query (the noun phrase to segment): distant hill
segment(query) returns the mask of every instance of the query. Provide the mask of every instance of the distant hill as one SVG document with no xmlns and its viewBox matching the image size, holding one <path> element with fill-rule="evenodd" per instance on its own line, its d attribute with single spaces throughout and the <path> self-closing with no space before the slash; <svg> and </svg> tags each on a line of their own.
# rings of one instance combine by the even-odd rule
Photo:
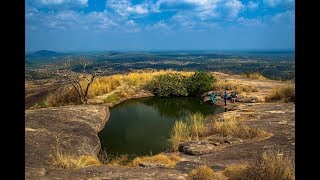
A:
<svg viewBox="0 0 320 180">
<path fill-rule="evenodd" d="M 37 51 L 32 53 L 27 54 L 27 57 L 35 57 L 33 58 L 38 57 L 48 57 L 60 55 L 63 53 L 59 53 L 54 51 L 44 50 L 39 50 L 41 51 Z"/>
</svg>

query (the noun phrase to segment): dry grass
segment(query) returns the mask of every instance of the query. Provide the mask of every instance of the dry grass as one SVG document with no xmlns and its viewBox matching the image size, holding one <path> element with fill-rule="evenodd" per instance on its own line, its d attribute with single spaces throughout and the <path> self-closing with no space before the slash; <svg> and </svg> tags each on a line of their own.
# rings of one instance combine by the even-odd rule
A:
<svg viewBox="0 0 320 180">
<path fill-rule="evenodd" d="M 181 162 L 181 158 L 175 155 L 171 155 L 157 154 L 159 155 L 151 156 L 147 156 L 139 157 L 135 158 L 132 162 L 132 166 L 139 166 L 139 164 L 143 162 L 145 163 L 149 163 L 165 165 L 167 167 L 173 168 L 180 160 Z"/>
<path fill-rule="evenodd" d="M 253 79 L 262 80 L 266 80 L 267 78 L 260 73 L 256 72 L 252 73 L 247 73 L 244 75 L 246 78 Z"/>
<path fill-rule="evenodd" d="M 113 103 L 119 101 L 120 99 L 119 95 L 116 93 L 114 93 L 110 95 L 103 100 L 105 103 Z"/>
<path fill-rule="evenodd" d="M 270 94 L 271 95 L 266 96 L 265 99 L 266 102 L 273 102 L 277 101 L 286 102 L 295 102 L 295 87 L 293 83 L 287 83 L 287 84 L 274 88 Z"/>
<path fill-rule="evenodd" d="M 181 120 L 177 121 L 176 121 L 172 130 L 170 138 L 170 142 L 172 150 L 177 151 L 180 143 L 186 141 L 190 139 L 190 131 L 188 125 Z"/>
<path fill-rule="evenodd" d="M 171 147 L 173 151 L 177 151 L 180 143 L 193 139 L 194 139 L 198 140 L 199 138 L 207 133 L 206 123 L 206 119 L 201 113 L 197 112 L 198 113 L 192 114 L 188 117 L 187 118 L 186 122 L 181 121 L 183 120 L 176 121 L 171 133 L 170 140 Z"/>
<path fill-rule="evenodd" d="M 82 155 L 78 157 L 76 157 L 76 156 L 63 153 L 62 152 L 59 148 L 59 146 L 57 146 L 54 150 L 52 166 L 56 168 L 68 169 L 73 168 L 78 168 L 95 165 L 101 165 L 100 161 L 96 158 L 91 155 Z"/>
<path fill-rule="evenodd" d="M 247 93 L 254 92 L 259 92 L 259 88 L 255 86 L 249 85 L 240 84 L 240 82 L 238 81 L 229 81 L 225 80 L 227 81 L 218 81 L 213 85 L 213 89 L 216 90 L 233 90 L 237 93 L 241 93 L 243 92 Z"/>
<path fill-rule="evenodd" d="M 272 151 L 268 152 L 264 152 L 260 159 L 248 165 L 237 165 L 226 169 L 223 173 L 231 179 L 229 180 L 243 180 L 252 179 L 267 180 L 271 179 L 280 180 L 291 180 L 295 179 L 295 168 L 294 161 L 283 153 L 281 153 L 278 151 Z"/>
<path fill-rule="evenodd" d="M 191 171 L 188 175 L 188 179 L 197 180 L 227 180 L 227 176 L 226 178 L 223 174 L 214 172 L 210 167 L 205 166 L 201 166 Z"/>
<path fill-rule="evenodd" d="M 230 115 L 230 116 L 223 117 L 222 119 L 212 121 L 211 126 L 211 132 L 209 133 L 218 134 L 222 134 L 223 136 L 227 136 L 231 135 L 231 136 L 240 138 L 245 139 L 262 138 L 266 138 L 271 136 L 272 134 L 264 130 L 250 127 L 246 125 L 237 124 L 239 123 L 237 122 L 243 119 L 243 117 L 241 116 Z"/>
<path fill-rule="evenodd" d="M 130 164 L 130 162 L 129 158 L 127 154 L 122 154 L 124 155 L 117 156 L 111 159 L 110 162 L 107 163 L 107 165 L 116 166 L 126 166 Z"/>
<path fill-rule="evenodd" d="M 223 172 L 223 174 L 229 178 L 229 180 L 235 180 L 243 175 L 243 172 L 248 169 L 249 165 L 250 164 L 235 164 L 228 166 Z"/>
<path fill-rule="evenodd" d="M 92 98 L 99 95 L 106 94 L 120 87 L 134 87 L 141 88 L 153 79 L 154 77 L 165 74 L 174 74 L 176 73 L 181 74 L 184 76 L 189 76 L 193 74 L 193 72 L 174 71 L 172 70 L 158 70 L 160 71 L 155 71 L 149 72 L 139 71 L 126 74 L 120 74 L 109 76 L 105 76 L 97 78 L 92 84 L 89 91 L 88 98 Z"/>
<path fill-rule="evenodd" d="M 197 139 L 198 141 L 199 137 L 199 136 L 204 135 L 206 133 L 205 118 L 201 113 L 197 112 L 198 113 L 193 114 L 188 117 L 188 120 L 191 132 L 191 135 Z"/>
</svg>

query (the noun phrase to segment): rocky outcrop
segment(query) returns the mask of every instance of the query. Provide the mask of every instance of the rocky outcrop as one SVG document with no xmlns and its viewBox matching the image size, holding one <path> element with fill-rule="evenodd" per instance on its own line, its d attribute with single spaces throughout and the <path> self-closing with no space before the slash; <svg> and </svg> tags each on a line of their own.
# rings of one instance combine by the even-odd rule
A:
<svg viewBox="0 0 320 180">
<path fill-rule="evenodd" d="M 79 105 L 77 106 L 70 106 L 49 108 L 34 110 L 29 110 L 25 112 L 25 175 L 26 179 L 91 179 L 134 179 L 186 179 L 187 174 L 175 169 L 167 168 L 161 164 L 156 164 L 144 163 L 140 164 L 141 167 L 135 167 L 107 166 L 103 165 L 97 166 L 91 166 L 75 169 L 60 169 L 52 166 L 53 155 L 57 146 L 66 154 L 78 157 L 82 155 L 88 155 L 96 157 L 100 149 L 100 142 L 97 133 L 103 128 L 105 123 L 109 117 L 109 112 L 107 106 L 89 105 Z"/>
<path fill-rule="evenodd" d="M 97 133 L 103 128 L 105 123 L 109 117 L 109 112 L 107 108 L 103 106 L 85 105 L 80 105 L 76 106 L 71 106 L 50 108 L 25 111 L 25 174 L 27 179 L 34 179 L 34 176 L 44 176 L 51 170 L 52 158 L 55 148 L 59 147 L 64 153 L 77 156 L 84 155 L 89 155 L 96 156 L 100 149 L 100 142 Z"/>
</svg>

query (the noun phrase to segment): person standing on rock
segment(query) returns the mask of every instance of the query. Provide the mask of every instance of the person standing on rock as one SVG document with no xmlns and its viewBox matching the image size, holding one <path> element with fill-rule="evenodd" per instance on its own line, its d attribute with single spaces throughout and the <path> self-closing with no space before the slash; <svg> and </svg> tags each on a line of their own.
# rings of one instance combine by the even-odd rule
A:
<svg viewBox="0 0 320 180">
<path fill-rule="evenodd" d="M 227 98 L 227 95 L 226 90 L 223 95 L 224 100 L 225 104 L 226 107 Z"/>
</svg>

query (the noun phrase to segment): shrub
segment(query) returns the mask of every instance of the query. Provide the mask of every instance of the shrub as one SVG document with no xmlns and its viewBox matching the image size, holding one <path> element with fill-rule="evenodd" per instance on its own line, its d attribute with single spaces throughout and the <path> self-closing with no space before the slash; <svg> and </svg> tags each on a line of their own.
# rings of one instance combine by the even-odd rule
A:
<svg viewBox="0 0 320 180">
<path fill-rule="evenodd" d="M 191 75 L 188 79 L 188 93 L 191 95 L 200 95 L 207 91 L 211 90 L 212 86 L 215 81 L 215 80 L 214 76 L 209 73 L 205 72 L 196 72 L 195 74 Z"/>
<path fill-rule="evenodd" d="M 38 104 L 40 108 L 45 108 L 49 107 L 49 104 L 45 101 L 42 101 L 39 103 Z"/>
<path fill-rule="evenodd" d="M 148 163 L 161 164 L 166 166 L 167 167 L 173 168 L 176 164 L 177 162 L 181 161 L 181 158 L 175 155 L 171 155 L 157 154 L 159 155 L 152 156 L 148 156 L 138 157 L 133 160 L 132 163 L 133 166 L 139 166 L 139 164 L 143 162 Z"/>
<path fill-rule="evenodd" d="M 188 175 L 188 179 L 197 180 L 225 180 L 228 178 L 223 175 L 219 173 L 214 172 L 210 167 L 205 166 L 201 166 L 191 171 Z"/>
<path fill-rule="evenodd" d="M 190 137 L 190 131 L 188 127 L 187 123 L 185 123 L 181 120 L 177 121 L 176 121 L 173 128 L 170 136 L 170 140 L 171 146 L 174 151 L 178 150 L 179 146 L 180 143 L 189 139 Z"/>
<path fill-rule="evenodd" d="M 161 97 L 180 96 L 188 96 L 187 85 L 186 81 L 186 77 L 180 74 L 167 74 L 165 75 L 161 75 L 153 79 L 146 87 L 149 90 L 157 96 Z"/>
<path fill-rule="evenodd" d="M 265 97 L 265 101 L 268 102 L 273 102 L 277 101 L 286 102 L 295 102 L 295 89 L 294 84 L 290 83 L 291 84 L 287 84 L 274 88 L 271 93 L 267 96 Z"/>
</svg>

